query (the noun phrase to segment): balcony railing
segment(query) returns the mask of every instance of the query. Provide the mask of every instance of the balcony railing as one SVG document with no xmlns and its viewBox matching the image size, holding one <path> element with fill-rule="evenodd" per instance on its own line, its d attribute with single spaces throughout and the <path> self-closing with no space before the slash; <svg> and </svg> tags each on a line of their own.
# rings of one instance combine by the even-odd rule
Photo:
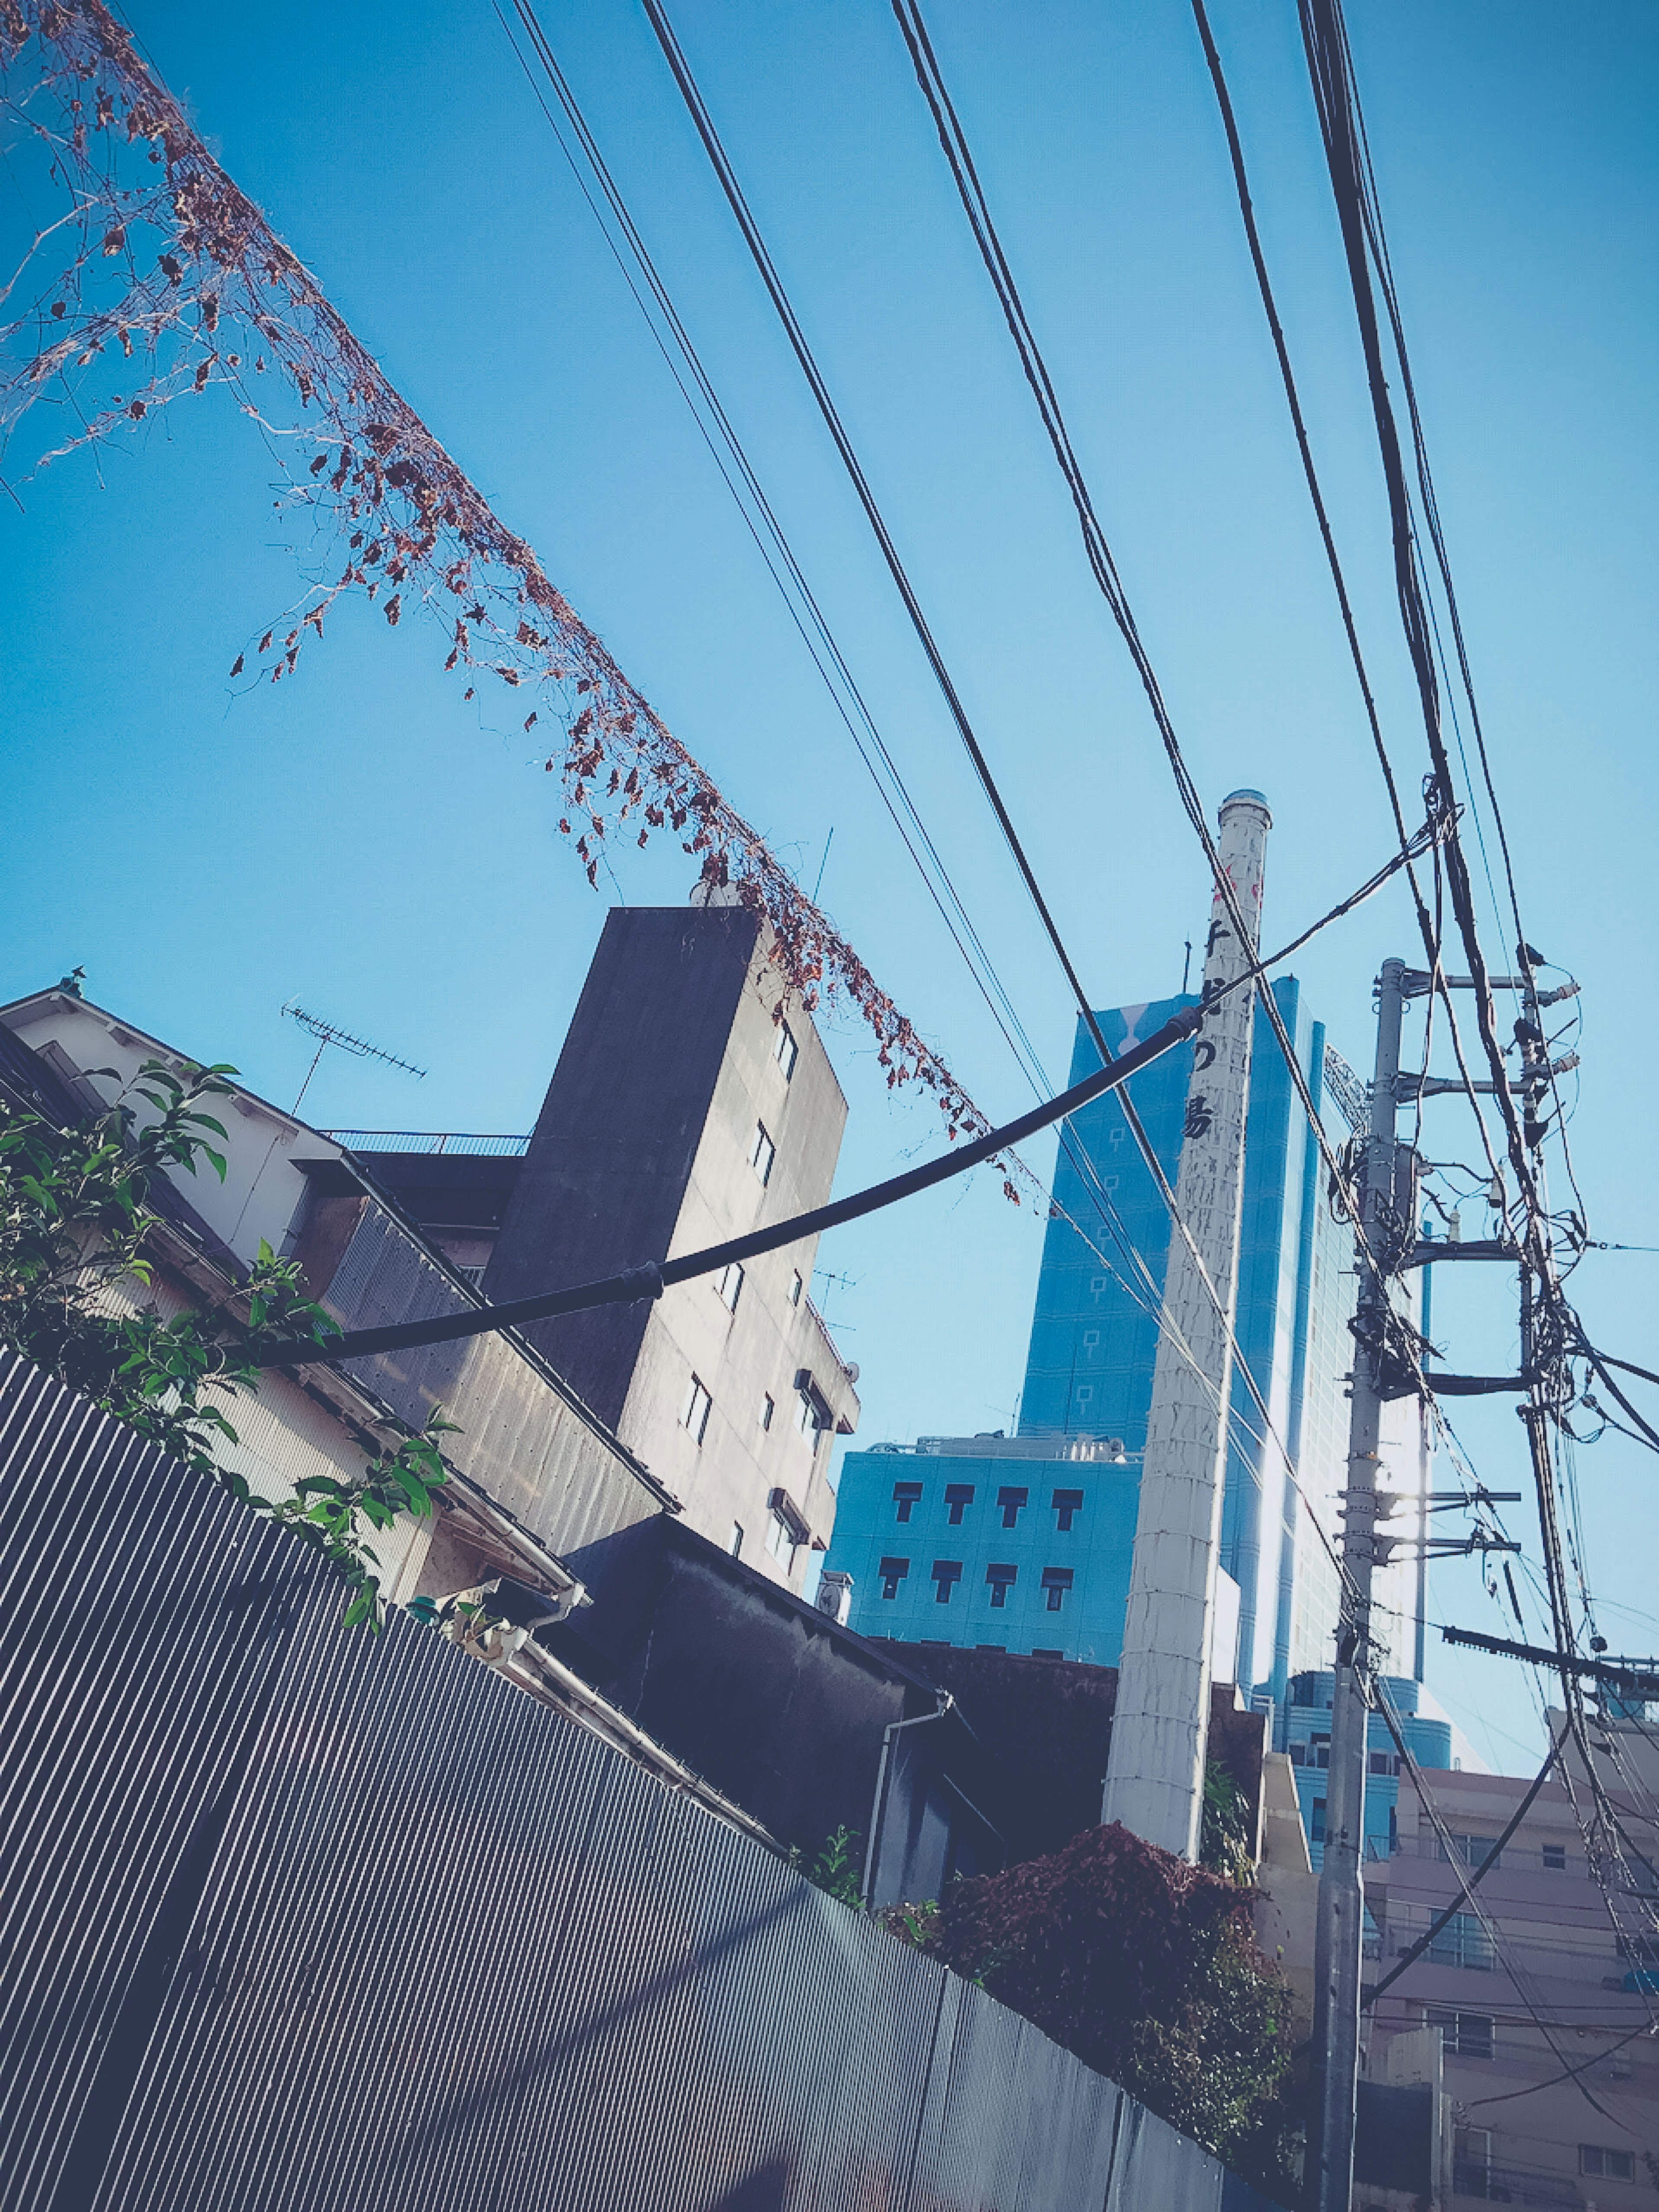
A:
<svg viewBox="0 0 1659 2212">
<path fill-rule="evenodd" d="M 1489 2165 L 1483 2160 L 1458 2159 L 1454 2165 L 1454 2195 L 1500 2203 L 1540 2209 L 1539 2212 L 1564 2212 L 1583 2204 L 1583 2198 L 1575 2183 L 1563 2175 Z"/>
<path fill-rule="evenodd" d="M 527 1154 L 531 1141 L 529 1135 L 489 1133 L 332 1129 L 321 1133 L 350 1151 L 360 1152 L 397 1152 L 437 1155 L 522 1157 Z"/>
</svg>

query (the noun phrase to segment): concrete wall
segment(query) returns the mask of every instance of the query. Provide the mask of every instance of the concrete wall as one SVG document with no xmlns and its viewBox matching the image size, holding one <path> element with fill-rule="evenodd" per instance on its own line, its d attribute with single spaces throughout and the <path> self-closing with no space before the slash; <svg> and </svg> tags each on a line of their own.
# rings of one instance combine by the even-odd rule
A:
<svg viewBox="0 0 1659 2212">
<path fill-rule="evenodd" d="M 702 1248 L 821 1204 L 829 1196 L 847 1108 L 815 1030 L 769 962 L 758 918 L 740 907 L 616 909 L 610 915 L 503 1223 L 484 1285 L 490 1298 L 505 1298 Z M 672 1288 L 660 1301 L 535 1323 L 528 1334 L 580 1393 L 683 1502 L 689 1524 L 775 1578 L 799 1588 L 812 1541 L 827 1542 L 835 1508 L 827 1478 L 835 1430 L 857 1419 L 853 1382 L 807 1301 L 816 1239 L 753 1261 L 732 1309 L 708 1279 Z M 769 1552 L 775 1491 L 788 1498 L 794 1546 Z M 811 1373 L 817 1422 L 804 1437 L 797 1424 L 797 1374 Z M 684 1421 L 694 1379 L 712 1401 L 699 1437 Z M 751 1162 L 759 1127 L 776 1149 L 765 1182 Z M 777 1058 L 780 1007 L 796 1048 L 789 1073 Z"/>
<path fill-rule="evenodd" d="M 1496 1942 L 1467 1913 L 1377 2002 L 1366 2065 L 1372 2077 L 1389 2078 L 1395 2047 L 1431 2025 L 1443 2033 L 1445 2097 L 1455 2111 L 1453 2194 L 1541 2205 L 1610 2208 L 1643 2201 L 1654 2185 L 1646 2154 L 1659 2155 L 1659 2060 L 1650 2028 L 1656 1974 L 1632 1952 L 1659 1932 L 1658 1888 L 1640 1862 L 1659 1862 L 1653 1783 L 1659 1779 L 1644 1726 L 1592 1730 L 1610 1746 L 1601 1778 L 1629 1837 L 1624 1866 L 1594 1867 L 1578 1815 L 1590 1808 L 1581 1767 L 1574 1780 L 1578 1808 L 1559 1783 L 1547 1783 L 1480 1892 Z M 1379 1970 L 1393 1964 L 1455 1896 L 1460 1879 L 1508 1823 L 1530 1784 L 1527 1778 L 1465 1771 L 1425 1771 L 1425 1794 L 1454 1840 L 1455 1861 L 1446 1858 L 1422 1798 L 1408 1778 L 1400 1783 L 1398 1849 L 1390 1858 L 1366 1866 L 1365 1884 Z M 1631 2160 L 1632 2175 L 1586 2171 L 1584 2148 Z M 1528 2000 L 1553 2027 L 1548 2037 L 1534 2021 Z"/>
<path fill-rule="evenodd" d="M 872 1645 L 677 1521 L 665 1518 L 621 1540 L 594 1604 L 538 1639 L 655 1739 L 787 1844 L 799 1848 L 809 1865 L 838 1826 L 856 1834 L 860 1863 L 878 1822 L 890 1831 L 892 1882 L 884 1898 L 937 1895 L 954 1871 L 983 1871 L 1003 1862 L 1000 1842 L 971 1812 L 986 1797 L 983 1747 L 959 1716 L 903 1733 L 901 1763 L 884 1779 L 883 1741 L 891 1724 L 936 1713 L 939 1691 L 908 1656 Z M 580 1553 L 571 1562 L 586 1577 L 590 1561 Z"/>
<path fill-rule="evenodd" d="M 0 1684 L 9 1725 L 0 1758 L 0 1819 L 29 1840 L 35 1875 L 8 1896 L 16 1937 L 0 1954 L 0 2024 L 12 2063 L 0 2069 L 0 2202 L 13 2209 L 265 2205 L 301 2212 L 785 2212 L 903 2205 L 910 2212 L 1243 2212 L 1261 2203 L 1207 2155 L 985 1994 L 828 1896 L 699 1802 L 403 1615 L 380 1637 L 341 1634 L 338 1583 L 315 1554 L 18 1363 L 0 1361 L 0 1496 L 6 1506 L 4 1569 L 43 1597 L 0 1616 Z"/>
</svg>

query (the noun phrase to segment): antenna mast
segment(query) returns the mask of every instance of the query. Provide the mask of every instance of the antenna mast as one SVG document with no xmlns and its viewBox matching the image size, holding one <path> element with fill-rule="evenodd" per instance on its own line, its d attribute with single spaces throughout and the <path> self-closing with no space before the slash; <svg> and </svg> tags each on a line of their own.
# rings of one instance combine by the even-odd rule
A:
<svg viewBox="0 0 1659 2212">
<path fill-rule="evenodd" d="M 292 1018 L 319 1041 L 317 1050 L 291 1110 L 296 1113 L 326 1048 L 331 1044 L 354 1056 L 373 1058 L 422 1080 L 428 1073 L 301 1008 L 295 1001 L 289 1000 L 280 1011 Z"/>
</svg>

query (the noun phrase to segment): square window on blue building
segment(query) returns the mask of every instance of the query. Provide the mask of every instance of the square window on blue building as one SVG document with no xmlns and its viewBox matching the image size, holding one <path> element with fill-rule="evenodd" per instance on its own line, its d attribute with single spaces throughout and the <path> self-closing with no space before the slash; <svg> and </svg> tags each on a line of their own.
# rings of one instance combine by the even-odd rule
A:
<svg viewBox="0 0 1659 2212">
<path fill-rule="evenodd" d="M 1050 1567 L 1043 1571 L 1042 1580 L 1048 1612 L 1057 1613 L 1061 1609 L 1065 1598 L 1073 1582 L 1073 1571 L 1069 1569 Z"/>
<path fill-rule="evenodd" d="M 1081 1490 L 1057 1489 L 1053 1492 L 1053 1504 L 1057 1515 L 1058 1529 L 1063 1532 L 1071 1530 L 1074 1516 L 1083 1508 L 1085 1494 Z"/>
<path fill-rule="evenodd" d="M 932 1571 L 932 1577 L 935 1583 L 935 1602 L 941 1604 L 949 1604 L 955 1584 L 962 1578 L 963 1563 L 959 1561 L 935 1560 Z"/>
<path fill-rule="evenodd" d="M 1004 1486 L 999 1490 L 998 1502 L 1002 1512 L 1002 1525 L 1006 1529 L 1017 1527 L 1018 1512 L 1029 1503 L 1029 1488 Z"/>
<path fill-rule="evenodd" d="M 958 1526 L 963 1522 L 965 1508 L 974 1501 L 975 1487 L 970 1485 L 946 1485 L 945 1494 L 948 1508 L 948 1516 L 951 1526 Z"/>
<path fill-rule="evenodd" d="M 902 1481 L 895 1484 L 893 1493 L 896 1506 L 896 1519 L 902 1523 L 910 1522 L 914 1507 L 923 1495 L 923 1486 L 919 1482 Z"/>
<path fill-rule="evenodd" d="M 884 1600 L 896 1600 L 898 1596 L 901 1582 L 908 1576 L 910 1563 L 908 1558 L 884 1557 L 880 1560 L 881 1595 Z"/>
<path fill-rule="evenodd" d="M 1017 1579 L 1018 1567 L 1012 1564 L 993 1564 L 987 1568 L 986 1579 L 990 1589 L 989 1602 L 994 1608 L 1006 1607 L 1010 1587 Z"/>
</svg>

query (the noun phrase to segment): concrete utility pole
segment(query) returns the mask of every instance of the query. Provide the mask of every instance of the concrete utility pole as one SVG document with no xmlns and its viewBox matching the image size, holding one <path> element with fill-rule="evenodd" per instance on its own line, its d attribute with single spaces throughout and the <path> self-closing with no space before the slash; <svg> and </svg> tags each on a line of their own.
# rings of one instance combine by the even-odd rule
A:
<svg viewBox="0 0 1659 2212">
<path fill-rule="evenodd" d="M 1342 1552 L 1346 1581 L 1336 1647 L 1324 1849 L 1318 1893 L 1312 2043 L 1315 2101 L 1308 2196 L 1319 2212 L 1350 2212 L 1352 2182 L 1363 1943 L 1362 1859 L 1371 1656 L 1370 1638 L 1373 1571 L 1379 1561 L 1376 1522 L 1390 1506 L 1376 1488 L 1382 1407 L 1382 1370 L 1392 1317 L 1388 1285 L 1361 1254 Z M 1403 961 L 1384 962 L 1378 986 L 1378 1026 L 1369 1133 L 1358 1194 L 1365 1242 L 1382 1263 L 1399 1240 L 1390 1217 L 1395 1189 L 1397 1082 L 1407 971 Z"/>
<path fill-rule="evenodd" d="M 1173 1224 L 1139 1501 L 1138 1519 L 1102 1816 L 1190 1861 L 1199 1852 L 1211 1677 L 1211 1652 L 1231 1379 L 1231 1332 L 1237 1300 L 1245 1127 L 1255 988 L 1237 989 L 1207 1013 L 1195 1042 L 1176 1194 L 1177 1209 L 1225 1314 L 1224 1323 L 1180 1229 Z M 1202 988 L 1206 1000 L 1249 968 L 1258 948 L 1269 810 L 1261 793 L 1234 792 L 1219 809 L 1219 853 L 1249 937 L 1241 944 L 1227 904 L 1217 890 L 1206 951 Z"/>
</svg>

